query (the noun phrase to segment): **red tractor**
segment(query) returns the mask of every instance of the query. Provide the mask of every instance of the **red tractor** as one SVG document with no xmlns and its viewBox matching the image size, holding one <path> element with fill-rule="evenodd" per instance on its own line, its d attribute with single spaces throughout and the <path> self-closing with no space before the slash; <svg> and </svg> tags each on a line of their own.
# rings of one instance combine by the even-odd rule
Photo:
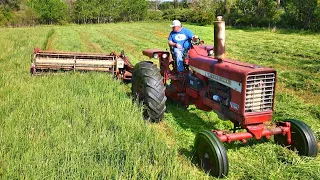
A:
<svg viewBox="0 0 320 180">
<path fill-rule="evenodd" d="M 317 139 L 309 126 L 300 120 L 289 119 L 281 122 L 277 121 L 273 122 L 272 117 L 274 109 L 274 104 L 276 80 L 276 73 L 275 69 L 263 67 L 238 61 L 225 58 L 225 28 L 224 22 L 220 18 L 215 23 L 214 40 L 214 48 L 211 46 L 206 46 L 199 42 L 192 45 L 188 53 L 184 59 L 185 71 L 177 73 L 175 61 L 171 57 L 171 52 L 151 49 L 143 51 L 143 54 L 151 58 L 158 58 L 160 69 L 150 61 L 143 61 L 135 65 L 132 75 L 132 95 L 140 102 L 144 103 L 144 116 L 153 122 L 159 122 L 164 116 L 167 98 L 177 102 L 181 103 L 185 106 L 192 104 L 198 108 L 207 111 L 213 110 L 221 117 L 231 120 L 234 124 L 233 134 L 218 130 L 207 131 L 203 131 L 197 134 L 194 143 L 195 153 L 199 166 L 212 175 L 216 177 L 223 177 L 228 175 L 228 157 L 222 142 L 230 142 L 239 140 L 245 143 L 247 139 L 254 138 L 258 140 L 264 137 L 268 139 L 274 135 L 274 141 L 295 151 L 300 155 L 315 157 L 318 153 Z M 245 129 L 247 132 L 235 132 L 240 129 Z"/>
</svg>

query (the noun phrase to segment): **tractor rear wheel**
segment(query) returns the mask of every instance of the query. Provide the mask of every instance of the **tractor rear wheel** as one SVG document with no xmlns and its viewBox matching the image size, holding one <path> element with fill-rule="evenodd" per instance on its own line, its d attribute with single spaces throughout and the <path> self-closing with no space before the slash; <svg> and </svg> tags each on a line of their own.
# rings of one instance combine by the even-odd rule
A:
<svg viewBox="0 0 320 180">
<path fill-rule="evenodd" d="M 317 140 L 313 132 L 309 126 L 303 122 L 298 120 L 292 119 L 287 119 L 289 120 L 285 120 L 285 122 L 290 122 L 291 126 L 291 139 L 292 143 L 288 145 L 287 138 L 287 137 L 280 134 L 279 135 L 275 135 L 274 138 L 275 143 L 285 146 L 292 150 L 297 151 L 298 155 L 305 156 L 316 157 L 318 153 L 318 149 Z"/>
<path fill-rule="evenodd" d="M 134 70 L 132 76 L 132 86 L 131 88 L 133 97 L 137 100 L 144 105 L 144 110 L 143 112 L 144 118 L 153 122 L 158 122 L 162 120 L 164 116 L 164 113 L 166 109 L 166 104 L 165 87 L 163 83 L 163 78 L 160 73 L 159 69 L 155 65 L 150 62 L 142 61 L 135 65 Z"/>
<path fill-rule="evenodd" d="M 203 131 L 199 133 L 198 133 L 195 139 L 195 156 L 197 160 L 199 166 L 207 173 L 208 173 L 213 176 L 216 177 L 220 178 L 228 175 L 229 166 L 228 163 L 228 159 L 225 147 L 223 145 L 219 139 L 216 134 L 210 131 Z"/>
</svg>

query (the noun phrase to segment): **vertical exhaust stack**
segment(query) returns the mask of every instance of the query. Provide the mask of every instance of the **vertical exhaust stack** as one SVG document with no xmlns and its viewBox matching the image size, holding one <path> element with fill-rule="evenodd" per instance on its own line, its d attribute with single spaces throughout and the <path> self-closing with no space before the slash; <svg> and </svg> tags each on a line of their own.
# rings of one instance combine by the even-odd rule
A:
<svg viewBox="0 0 320 180">
<path fill-rule="evenodd" d="M 214 22 L 214 55 L 217 60 L 218 58 L 218 62 L 222 62 L 222 58 L 223 60 L 226 56 L 225 51 L 225 41 L 226 37 L 225 30 L 225 23 L 222 19 L 222 16 L 218 16 L 217 19 L 218 20 Z"/>
</svg>

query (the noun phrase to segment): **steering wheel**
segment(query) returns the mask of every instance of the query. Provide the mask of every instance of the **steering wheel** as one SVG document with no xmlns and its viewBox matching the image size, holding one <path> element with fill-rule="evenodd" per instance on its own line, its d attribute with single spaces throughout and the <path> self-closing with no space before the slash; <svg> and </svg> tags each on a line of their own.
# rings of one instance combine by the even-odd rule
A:
<svg viewBox="0 0 320 180">
<path fill-rule="evenodd" d="M 200 45 L 201 43 L 201 42 L 200 38 L 197 38 L 197 41 L 193 42 L 195 41 L 191 41 L 191 44 L 194 45 Z"/>
</svg>

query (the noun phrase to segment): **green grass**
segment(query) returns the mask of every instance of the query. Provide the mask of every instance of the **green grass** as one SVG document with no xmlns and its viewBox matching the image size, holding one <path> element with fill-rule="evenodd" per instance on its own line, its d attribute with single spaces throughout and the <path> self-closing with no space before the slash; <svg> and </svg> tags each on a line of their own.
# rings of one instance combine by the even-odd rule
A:
<svg viewBox="0 0 320 180">
<path fill-rule="evenodd" d="M 130 86 L 113 80 L 109 74 L 99 73 L 76 73 L 54 74 L 33 77 L 29 75 L 30 57 L 34 47 L 38 47 L 53 50 L 109 53 L 113 51 L 119 53 L 123 49 L 134 64 L 147 58 L 142 55 L 141 50 L 148 48 L 166 49 L 170 23 L 141 22 L 98 25 L 45 26 L 31 28 L 0 28 L 0 171 L 0 179 L 60 179 L 65 178 L 80 179 L 211 179 L 192 163 L 193 139 L 198 131 L 214 129 L 230 129 L 233 125 L 228 121 L 219 120 L 215 112 L 204 112 L 191 105 L 187 111 L 169 101 L 165 120 L 158 124 L 151 124 L 143 121 L 140 106 L 136 104 L 127 96 Z M 272 32 L 262 29 L 241 29 L 227 28 L 227 57 L 274 68 L 278 71 L 277 90 L 274 119 L 297 118 L 307 123 L 320 139 L 320 35 L 297 32 L 284 33 L 286 31 Z M 262 143 L 252 140 L 245 144 L 238 142 L 226 144 L 230 166 L 230 173 L 227 179 L 320 179 L 320 157 L 313 159 L 298 156 L 293 152 L 274 144 L 273 140 Z M 208 44 L 213 44 L 213 26 L 203 26 L 185 25 Z"/>
</svg>

